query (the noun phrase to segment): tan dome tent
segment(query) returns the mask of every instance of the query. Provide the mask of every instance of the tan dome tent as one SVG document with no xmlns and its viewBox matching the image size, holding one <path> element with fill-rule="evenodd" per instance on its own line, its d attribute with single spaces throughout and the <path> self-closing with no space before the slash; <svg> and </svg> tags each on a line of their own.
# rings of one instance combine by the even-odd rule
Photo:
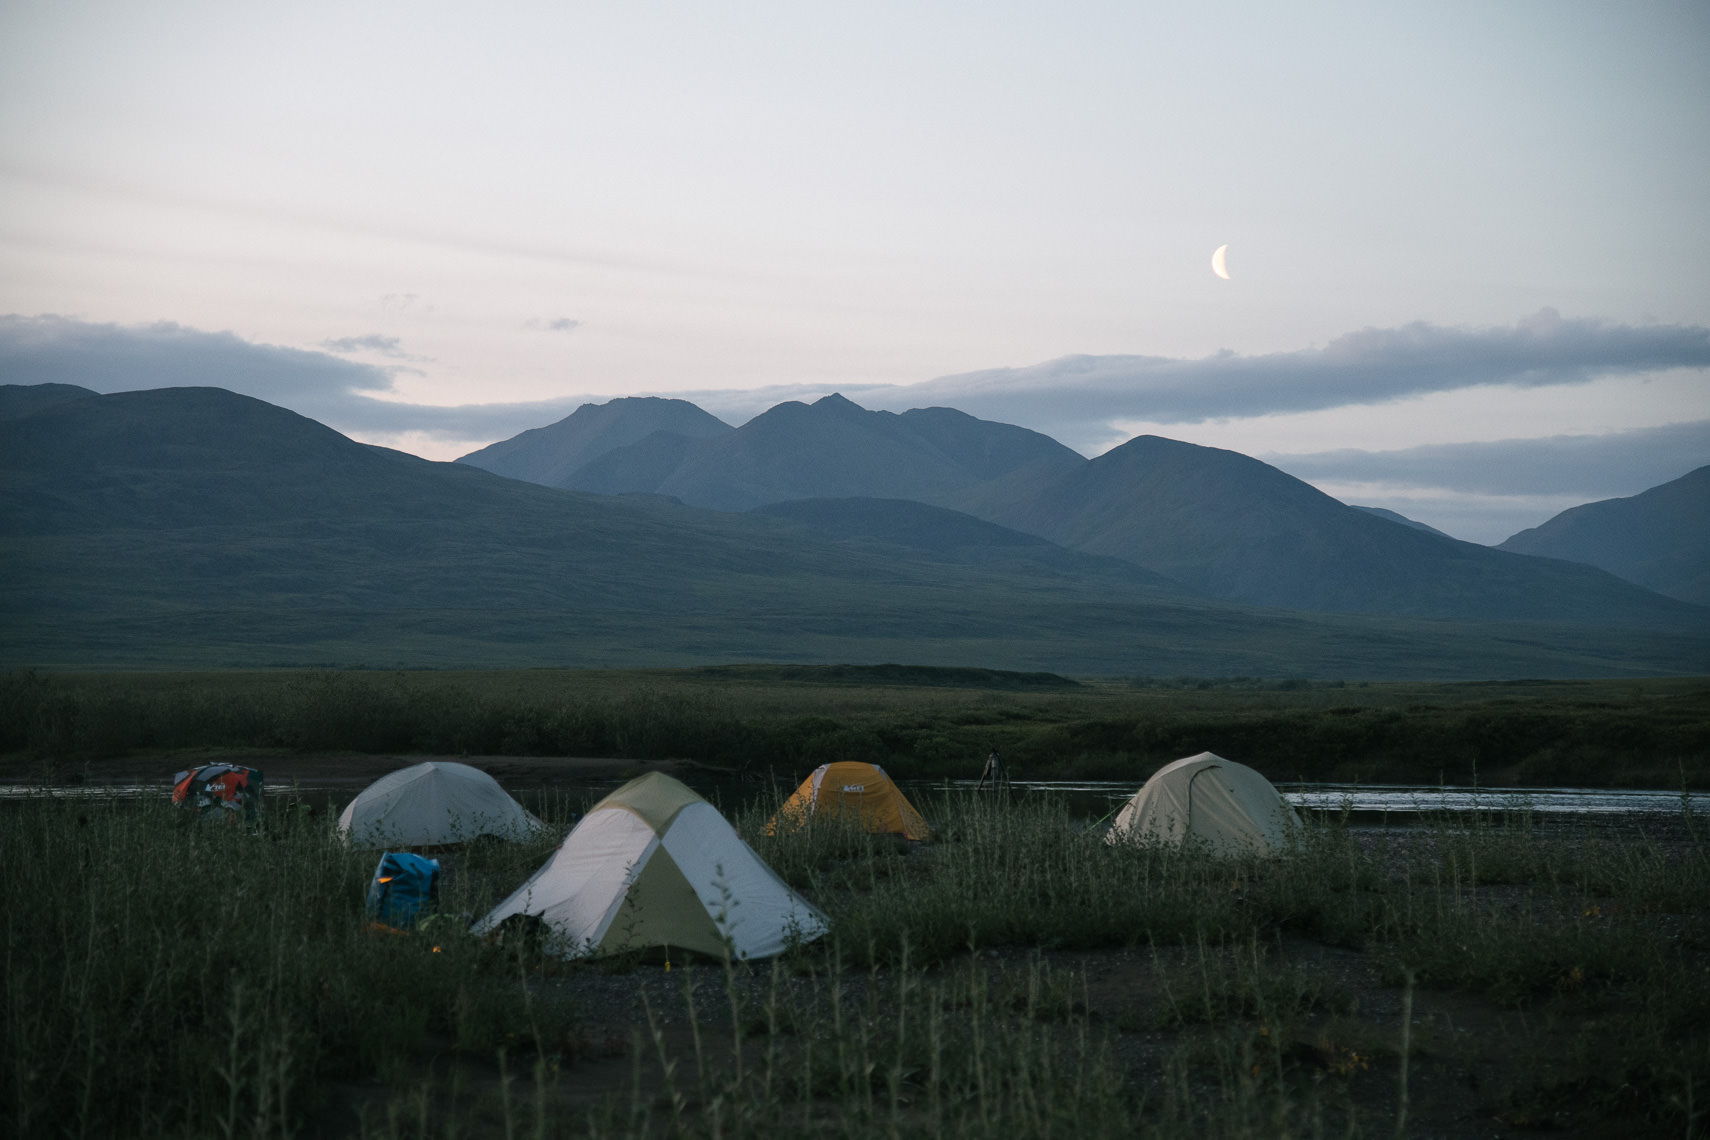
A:
<svg viewBox="0 0 1710 1140">
<path fill-rule="evenodd" d="M 624 785 L 594 806 L 549 859 L 527 882 L 473 927 L 475 934 L 489 933 L 514 915 L 539 916 L 558 952 L 567 957 L 596 956 L 661 946 L 680 948 L 722 958 L 728 947 L 738 959 L 776 956 L 794 942 L 815 939 L 829 928 L 824 916 L 792 890 L 745 842 L 713 806 L 672 777 L 653 772 Z"/>
<path fill-rule="evenodd" d="M 508 839 L 523 837 L 544 825 L 506 793 L 492 777 L 473 767 L 455 762 L 430 761 L 392 772 L 365 788 L 343 811 L 338 822 L 339 831 L 356 845 L 374 847 L 406 847 L 439 846 L 468 842 L 485 834 Z"/>
<path fill-rule="evenodd" d="M 1300 823 L 1293 809 L 1263 775 L 1244 765 L 1205 752 L 1170 763 L 1157 771 L 1120 811 L 1106 839 L 1106 843 L 1160 843 L 1179 845 L 1190 837 L 1224 853 L 1278 854 L 1287 847 L 1289 832 Z"/>
<path fill-rule="evenodd" d="M 813 818 L 854 818 L 865 831 L 900 835 L 911 840 L 926 840 L 931 833 L 924 819 L 880 766 L 864 762 L 837 762 L 820 766 L 801 784 L 768 825 L 768 834 L 773 834 L 779 826 L 802 826 Z"/>
</svg>

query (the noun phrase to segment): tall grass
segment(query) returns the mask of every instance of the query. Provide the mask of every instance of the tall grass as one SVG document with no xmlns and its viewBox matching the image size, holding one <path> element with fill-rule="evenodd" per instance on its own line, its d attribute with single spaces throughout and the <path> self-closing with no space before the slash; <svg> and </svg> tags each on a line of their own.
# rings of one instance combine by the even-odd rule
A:
<svg viewBox="0 0 1710 1140">
<path fill-rule="evenodd" d="M 0 1043 L 0 1115 L 13 1135 L 290 1135 L 317 1106 L 317 1087 L 327 1079 L 358 1080 L 411 1068 L 426 1036 L 442 1038 L 459 1050 L 488 1050 L 525 1024 L 560 1033 L 571 1011 L 536 1009 L 528 1019 L 516 973 L 495 967 L 493 949 L 458 938 L 443 944 L 370 931 L 362 909 L 376 854 L 347 850 L 321 824 L 277 825 L 264 832 L 200 821 L 162 804 L 79 800 L 9 804 L 0 834 L 0 910 L 4 924 L 4 1033 Z M 473 850 L 448 885 L 446 909 L 480 905 L 495 879 L 510 884 L 542 853 L 497 846 Z"/>
<path fill-rule="evenodd" d="M 1397 836 L 1310 822 L 1287 857 L 1265 861 L 1154 847 L 1108 847 L 1048 795 L 926 796 L 918 804 L 937 829 L 934 842 L 914 846 L 857 831 L 845 820 L 767 834 L 782 788 L 727 809 L 748 841 L 832 918 L 833 935 L 769 963 L 561 964 L 459 934 L 456 919 L 411 937 L 369 931 L 361 909 L 375 855 L 347 851 L 314 819 L 287 815 L 258 830 L 203 824 L 158 803 L 50 800 L 9 805 L 0 834 L 0 913 L 5 926 L 0 1108 L 7 1132 L 34 1135 L 288 1136 L 297 1134 L 574 1136 L 905 1135 L 1005 1137 L 1393 1135 L 1430 1111 L 1421 1075 L 1461 1054 L 1411 1016 L 1447 991 L 1517 1021 L 1497 1081 L 1479 1094 L 1513 1121 L 1549 1121 L 1561 1104 L 1581 1115 L 1679 1135 L 1700 1127 L 1710 1076 L 1710 852 L 1689 819 L 1653 835 L 1543 830 L 1522 814 L 1481 825 L 1444 817 Z M 586 1024 L 579 1002 L 622 990 L 643 1003 L 626 1048 L 629 1078 L 597 1097 L 567 1081 Z M 478 846 L 449 856 L 442 911 L 479 915 L 545 859 L 552 842 Z M 1294 952 L 1320 942 L 1346 948 L 1411 1002 L 1400 1015 L 1370 1012 Z M 1118 952 L 1143 1000 L 1111 1006 L 1077 964 L 1079 951 Z M 358 1121 L 332 1114 L 332 1088 L 374 1080 L 390 1089 Z M 563 795 L 535 805 L 560 816 L 583 805 Z"/>
<path fill-rule="evenodd" d="M 1071 818 L 1064 800 L 1049 796 L 922 796 L 917 805 L 935 822 L 937 842 L 914 850 L 884 838 L 864 836 L 837 820 L 774 837 L 758 834 L 750 821 L 745 828 L 758 849 L 835 913 L 842 943 L 856 960 L 896 961 L 908 944 L 918 963 L 935 963 L 986 945 L 1017 945 L 1051 949 L 1078 949 L 1127 944 L 1143 937 L 1174 942 L 1200 935 L 1218 937 L 1245 932 L 1236 885 L 1260 871 L 1257 861 L 1208 858 L 1201 852 L 1104 845 L 1100 833 Z M 804 854 L 819 860 L 813 869 L 802 866 Z"/>
</svg>

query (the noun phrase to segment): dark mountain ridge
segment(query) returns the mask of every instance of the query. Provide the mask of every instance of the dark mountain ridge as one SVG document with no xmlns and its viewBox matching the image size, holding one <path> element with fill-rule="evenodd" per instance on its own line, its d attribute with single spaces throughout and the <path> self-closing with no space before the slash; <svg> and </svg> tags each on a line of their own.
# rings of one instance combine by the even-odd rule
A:
<svg viewBox="0 0 1710 1140">
<path fill-rule="evenodd" d="M 1710 611 L 1681 604 L 1592 568 L 1550 559 L 1531 559 L 1438 535 L 1347 506 L 1284 472 L 1240 453 L 1142 435 L 1033 490 L 994 514 L 996 521 L 1079 550 L 1126 559 L 1211 597 L 1260 605 L 1327 611 L 1488 620 L 1572 621 L 1598 625 L 1655 627 L 1710 621 Z"/>
<path fill-rule="evenodd" d="M 948 408 L 916 409 L 901 414 L 863 409 L 835 393 L 811 404 L 781 403 L 728 434 L 699 440 L 657 435 L 602 456 L 562 482 L 562 486 L 608 494 L 639 491 L 670 495 L 692 506 L 735 512 L 794 499 L 857 497 L 907 499 L 948 506 L 980 487 L 1024 471 L 1059 471 L 1086 461 L 1075 452 L 1034 431 L 982 420 Z"/>
<path fill-rule="evenodd" d="M 1634 496 L 1590 503 L 1568 509 L 1538 527 L 1522 531 L 1499 544 L 1497 549 L 1514 553 L 1570 560 L 1595 566 L 1663 594 L 1700 605 L 1710 605 L 1710 466 L 1706 466 Z"/>
<path fill-rule="evenodd" d="M 33 385 L 0 384 L 0 420 L 20 418 L 61 403 L 96 395 L 94 391 L 79 386 L 59 383 L 45 383 Z"/>
<path fill-rule="evenodd" d="M 606 453 L 662 431 L 690 438 L 710 437 L 730 432 L 732 427 L 686 400 L 649 397 L 622 397 L 600 404 L 584 404 L 564 419 L 493 444 L 455 460 L 504 476 L 548 486 L 564 486 L 570 475 Z"/>
<path fill-rule="evenodd" d="M 79 398 L 0 424 L 0 661 L 9 666 L 244 667 L 362 662 L 384 665 L 683 665 L 740 661 L 940 664 L 1104 674 L 1214 674 L 1389 677 L 1574 676 L 1704 671 L 1710 639 L 1693 632 L 1584 630 L 1557 625 L 1489 626 L 1281 613 L 1196 599 L 1123 577 L 1006 560 L 988 566 L 958 560 L 967 542 L 907 544 L 894 526 L 881 541 L 826 541 L 777 520 L 697 510 L 649 499 L 603 497 L 560 491 L 356 443 L 295 413 L 217 389 L 169 389 Z"/>
<path fill-rule="evenodd" d="M 1207 597 L 1290 609 L 1479 620 L 1535 620 L 1650 627 L 1710 621 L 1710 614 L 1581 567 L 1524 558 L 1457 540 L 1398 516 L 1347 506 L 1274 467 L 1237 453 L 1145 435 L 1090 461 L 1041 434 L 940 408 L 874 413 L 836 394 L 812 403 L 784 402 L 732 431 L 698 438 L 663 430 L 606 451 L 561 481 L 568 487 L 603 494 L 654 493 L 710 509 L 736 511 L 801 500 L 907 500 L 956 510 L 1088 554 L 1121 559 Z"/>
</svg>

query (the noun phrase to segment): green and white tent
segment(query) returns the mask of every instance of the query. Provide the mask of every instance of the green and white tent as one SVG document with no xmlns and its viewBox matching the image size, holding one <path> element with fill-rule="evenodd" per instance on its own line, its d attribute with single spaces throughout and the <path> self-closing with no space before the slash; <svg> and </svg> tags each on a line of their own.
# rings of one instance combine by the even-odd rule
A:
<svg viewBox="0 0 1710 1140">
<path fill-rule="evenodd" d="M 680 782 L 662 774 L 650 773 L 622 786 L 591 809 L 550 858 L 527 882 L 473 927 L 474 934 L 486 934 L 514 915 L 533 915 L 544 921 L 559 952 L 568 957 L 603 955 L 661 946 L 681 948 L 721 958 L 728 950 L 740 959 L 777 955 L 793 943 L 817 938 L 829 928 L 825 916 L 794 892 L 737 834 L 718 810 Z"/>
</svg>

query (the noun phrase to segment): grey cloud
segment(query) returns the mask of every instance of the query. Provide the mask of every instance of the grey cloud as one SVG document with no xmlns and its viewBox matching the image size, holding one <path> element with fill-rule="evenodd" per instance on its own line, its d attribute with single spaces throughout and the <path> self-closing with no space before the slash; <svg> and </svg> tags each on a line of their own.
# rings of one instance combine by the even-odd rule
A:
<svg viewBox="0 0 1710 1140">
<path fill-rule="evenodd" d="M 53 382 L 79 385 L 102 393 L 180 386 L 216 386 L 284 406 L 343 431 L 378 433 L 419 432 L 447 439 L 501 438 L 563 417 L 584 399 L 439 407 L 375 398 L 393 390 L 393 377 L 406 370 L 396 365 L 382 367 L 317 352 L 249 342 L 230 332 L 205 332 L 166 322 L 140 326 L 89 323 L 52 315 L 29 317 L 0 314 L 0 383 L 33 384 Z"/>
<path fill-rule="evenodd" d="M 580 327 L 583 321 L 567 318 L 559 318 L 550 320 L 532 319 L 525 322 L 524 327 L 530 329 L 560 332 L 571 332 Z"/>
<path fill-rule="evenodd" d="M 1489 385 L 1539 386 L 1582 383 L 1602 376 L 1710 367 L 1710 328 L 1678 325 L 1635 326 L 1592 319 L 1566 318 L 1548 308 L 1509 327 L 1465 329 L 1418 322 L 1391 329 L 1368 328 L 1340 336 L 1324 347 L 1247 357 L 1226 351 L 1197 361 L 1147 356 L 1071 356 L 1028 367 L 997 369 L 947 376 L 918 384 L 872 392 L 872 398 L 891 409 L 938 402 L 984 417 L 1022 423 L 1080 445 L 1108 439 L 1110 422 L 1117 420 L 1181 423 L 1381 403 L 1414 395 Z"/>
<path fill-rule="evenodd" d="M 436 439 L 486 441 L 507 438 L 528 429 L 558 421 L 586 402 L 601 402 L 603 397 L 577 397 L 559 400 L 443 406 L 411 404 L 354 397 L 325 422 L 340 430 L 376 433 L 420 433 Z"/>
<path fill-rule="evenodd" d="M 359 336 L 326 339 L 322 342 L 322 346 L 336 352 L 358 352 L 367 351 L 402 359 L 418 359 L 401 349 L 401 338 L 384 336 L 380 334 L 367 334 Z"/>
<path fill-rule="evenodd" d="M 178 386 L 218 386 L 303 410 L 303 404 L 365 392 L 385 392 L 392 387 L 391 373 L 385 369 L 316 352 L 249 342 L 231 332 L 204 332 L 168 322 L 139 326 L 89 323 L 52 315 L 32 317 L 0 316 L 0 375 L 7 383 L 30 384 L 53 382 L 76 384 L 102 392 Z"/>
<path fill-rule="evenodd" d="M 1710 462 L 1710 419 L 1616 433 L 1432 445 L 1380 452 L 1344 450 L 1305 454 L 1264 456 L 1269 463 L 1310 482 L 1359 482 L 1490 495 L 1574 495 L 1603 498 L 1631 495 L 1676 478 Z"/>
</svg>

